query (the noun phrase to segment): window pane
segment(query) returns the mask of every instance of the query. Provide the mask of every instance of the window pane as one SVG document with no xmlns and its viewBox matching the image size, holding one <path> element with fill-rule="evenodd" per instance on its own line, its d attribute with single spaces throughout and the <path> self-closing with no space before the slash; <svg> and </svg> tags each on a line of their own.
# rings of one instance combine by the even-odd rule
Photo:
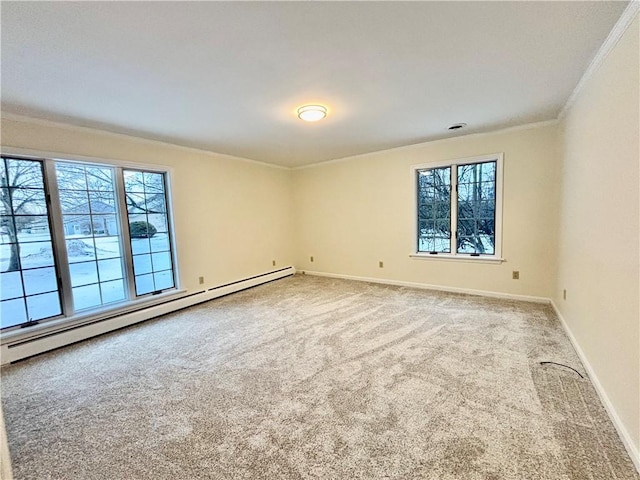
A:
<svg viewBox="0 0 640 480">
<path fill-rule="evenodd" d="M 119 279 L 123 278 L 122 264 L 121 259 L 117 258 L 116 259 L 102 260 L 98 261 L 98 268 L 100 280 L 102 282 Z"/>
<path fill-rule="evenodd" d="M 145 238 L 133 238 L 132 236 L 131 240 L 132 252 L 134 255 L 137 254 L 150 253 L 150 243 L 149 239 Z"/>
<path fill-rule="evenodd" d="M 141 295 L 155 291 L 154 290 L 153 274 L 147 274 L 143 275 L 135 276 L 136 291 L 137 295 Z"/>
<path fill-rule="evenodd" d="M 10 195 L 11 189 L 3 187 L 0 187 L 0 213 L 2 216 L 11 214 L 11 204 Z M 5 176 L 0 178 L 1 186 L 7 185 Z M 4 218 L 1 226 L 4 226 Z M 4 160 L 0 164 L 4 165 Z"/>
<path fill-rule="evenodd" d="M 77 263 L 69 265 L 72 286 L 79 286 L 97 283 L 98 279 L 97 268 L 96 263 L 92 261 L 92 262 Z"/>
<path fill-rule="evenodd" d="M 76 190 L 59 190 L 60 203 L 63 214 L 82 214 L 87 215 L 91 212 L 90 207 L 88 192 Z"/>
<path fill-rule="evenodd" d="M 150 239 L 151 249 L 152 252 L 169 251 L 170 249 L 170 245 L 169 238 L 167 233 L 158 233 Z"/>
<path fill-rule="evenodd" d="M 146 201 L 146 196 L 142 193 L 136 193 L 126 192 L 126 199 L 127 209 L 129 214 L 144 214 L 147 212 Z M 146 215 L 141 218 L 135 220 L 142 220 L 146 219 Z"/>
<path fill-rule="evenodd" d="M 153 271 L 151 260 L 151 255 L 147 254 L 142 255 L 137 255 L 133 256 L 134 266 L 134 271 L 136 275 L 139 275 L 149 273 Z"/>
<path fill-rule="evenodd" d="M 18 251 L 19 245 L 14 243 L 15 244 L 6 244 L 0 245 L 0 271 L 4 272 L 11 271 L 19 270 L 19 253 Z"/>
<path fill-rule="evenodd" d="M 20 245 L 20 261 L 22 269 L 31 268 L 35 268 L 49 266 L 54 266 L 54 260 L 51 242 L 32 242 L 30 243 L 25 243 Z"/>
<path fill-rule="evenodd" d="M 164 193 L 155 193 L 153 194 L 147 194 L 145 197 L 146 206 L 147 204 L 148 213 L 162 213 L 166 212 L 166 205 L 164 195 Z"/>
<path fill-rule="evenodd" d="M 84 238 L 80 239 L 67 240 L 66 244 L 68 259 L 69 263 L 86 262 L 86 261 L 95 259 L 95 247 L 92 238 Z"/>
<path fill-rule="evenodd" d="M 459 165 L 458 170 L 458 222 L 457 253 L 463 253 L 484 254 L 491 255 L 495 254 L 495 191 L 496 161 L 487 162 L 465 165 Z"/>
<path fill-rule="evenodd" d="M 40 215 L 41 216 L 34 215 L 24 216 L 16 215 L 14 218 L 15 225 L 18 231 L 18 236 L 20 243 L 47 240 L 51 238 L 48 217 Z"/>
<path fill-rule="evenodd" d="M 105 167 L 91 167 L 87 166 L 85 170 L 86 171 L 87 185 L 87 190 L 113 192 L 113 173 L 111 168 Z"/>
<path fill-rule="evenodd" d="M 103 303 L 110 303 L 118 301 L 121 301 L 126 299 L 124 284 L 123 280 L 118 280 L 114 281 L 104 282 L 100 284 L 102 295 L 102 299 Z"/>
<path fill-rule="evenodd" d="M 23 290 L 21 278 L 21 275 L 19 271 L 13 271 L 15 272 L 0 273 L 0 299 L 3 300 L 10 299 L 23 296 Z"/>
<path fill-rule="evenodd" d="M 95 214 L 114 213 L 116 212 L 116 207 L 115 203 L 114 194 L 112 191 L 93 191 L 89 193 L 91 213 Z"/>
<path fill-rule="evenodd" d="M 28 315 L 30 320 L 38 320 L 49 317 L 60 315 L 61 311 L 57 293 L 47 293 L 45 294 L 26 297 Z"/>
<path fill-rule="evenodd" d="M 125 186 L 125 191 L 129 193 L 129 192 L 133 192 L 144 193 L 144 188 L 143 173 L 139 171 L 131 170 L 124 170 L 123 174 Z"/>
<path fill-rule="evenodd" d="M 62 163 L 56 163 L 56 173 L 58 188 L 62 190 L 78 190 L 85 191 L 87 187 L 85 172 L 85 167 L 81 165 Z"/>
<path fill-rule="evenodd" d="M 155 271 L 168 270 L 172 268 L 171 257 L 170 252 L 162 252 L 160 253 L 153 253 L 152 256 L 153 270 Z"/>
<path fill-rule="evenodd" d="M 96 254 L 98 259 L 118 258 L 122 256 L 121 251 L 121 238 L 118 236 L 99 237 L 97 236 L 93 239 L 96 246 Z"/>
<path fill-rule="evenodd" d="M 26 188 L 13 188 L 9 190 L 12 206 L 12 212 L 16 215 L 47 215 L 47 209 L 44 190 L 42 189 Z"/>
<path fill-rule="evenodd" d="M 8 185 L 24 188 L 43 188 L 43 179 L 41 163 L 39 161 L 12 159 L 7 159 Z"/>
<path fill-rule="evenodd" d="M 47 268 L 42 268 L 23 271 L 23 275 L 24 287 L 27 295 L 31 295 L 55 291 L 57 290 L 57 278 L 55 270 L 52 266 Z"/>
<path fill-rule="evenodd" d="M 450 219 L 451 171 L 450 167 L 419 170 L 417 175 L 418 227 L 418 252 L 434 252 L 443 253 L 450 252 L 450 240 L 451 236 Z"/>
<path fill-rule="evenodd" d="M 148 221 L 154 228 L 156 232 L 160 232 L 162 233 L 167 232 L 167 218 L 166 214 L 148 214 Z"/>
<path fill-rule="evenodd" d="M 18 325 L 27 321 L 25 302 L 23 298 L 9 300 L 0 302 L 0 310 L 1 328 L 5 328 Z"/>
<path fill-rule="evenodd" d="M 76 311 L 98 306 L 102 305 L 99 286 L 95 284 L 93 285 L 77 287 L 72 288 L 73 300 Z"/>
<path fill-rule="evenodd" d="M 164 194 L 164 175 L 160 173 L 144 172 L 143 175 L 143 179 L 146 193 L 159 193 Z"/>
<path fill-rule="evenodd" d="M 165 271 L 154 273 L 154 278 L 155 286 L 156 290 L 161 290 L 173 287 L 174 286 L 172 272 L 168 270 L 169 271 Z"/>
<path fill-rule="evenodd" d="M 93 233 L 96 236 L 109 236 L 118 235 L 119 231 L 118 228 L 118 224 L 116 215 L 106 214 L 108 215 L 92 215 L 91 218 Z"/>
</svg>

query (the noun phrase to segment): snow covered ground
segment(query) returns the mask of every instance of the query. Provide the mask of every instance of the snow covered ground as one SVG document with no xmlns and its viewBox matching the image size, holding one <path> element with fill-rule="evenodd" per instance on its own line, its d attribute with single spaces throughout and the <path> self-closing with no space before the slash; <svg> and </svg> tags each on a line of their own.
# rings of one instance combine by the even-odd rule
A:
<svg viewBox="0 0 640 480">
<path fill-rule="evenodd" d="M 2 235 L 2 244 L 0 248 L 0 273 L 0 291 L 1 308 L 0 313 L 2 327 L 20 324 L 30 319 L 39 319 L 61 314 L 61 308 L 57 291 L 57 284 L 51 244 L 48 233 L 23 233 L 19 234 L 21 264 L 23 268 L 22 277 L 20 272 L 7 272 L 11 254 L 6 235 Z M 120 239 L 116 236 L 100 237 L 84 237 L 80 235 L 69 235 L 66 240 L 75 311 L 93 308 L 127 299 L 128 293 L 123 279 L 125 271 L 122 258 Z M 167 233 L 158 233 L 150 239 L 132 239 L 132 247 L 137 294 L 143 294 L 173 286 L 173 278 L 169 239 Z M 23 298 L 26 294 L 27 312 Z"/>
</svg>

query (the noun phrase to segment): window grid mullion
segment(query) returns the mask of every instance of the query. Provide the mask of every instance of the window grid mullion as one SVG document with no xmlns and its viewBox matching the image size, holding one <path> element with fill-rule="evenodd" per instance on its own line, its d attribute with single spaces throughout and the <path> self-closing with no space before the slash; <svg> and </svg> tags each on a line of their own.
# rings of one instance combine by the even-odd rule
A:
<svg viewBox="0 0 640 480">
<path fill-rule="evenodd" d="M 457 255 L 458 219 L 457 221 L 458 213 L 458 165 L 453 164 L 450 170 L 451 174 L 450 185 L 451 183 L 450 202 L 450 223 L 451 221 L 450 229 L 451 233 L 450 237 L 450 255 Z"/>
</svg>

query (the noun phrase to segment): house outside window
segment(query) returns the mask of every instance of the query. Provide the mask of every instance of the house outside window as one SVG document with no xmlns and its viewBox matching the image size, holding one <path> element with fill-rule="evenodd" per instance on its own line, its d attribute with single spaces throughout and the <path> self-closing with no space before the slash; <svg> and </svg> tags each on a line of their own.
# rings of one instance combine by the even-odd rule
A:
<svg viewBox="0 0 640 480">
<path fill-rule="evenodd" d="M 133 169 L 113 164 L 8 156 L 3 155 L 0 164 L 0 208 L 0 313 L 2 329 L 19 328 L 50 320 L 61 320 L 96 315 L 106 311 L 126 307 L 128 303 L 177 288 L 175 255 L 173 246 L 168 172 L 160 169 Z"/>
</svg>

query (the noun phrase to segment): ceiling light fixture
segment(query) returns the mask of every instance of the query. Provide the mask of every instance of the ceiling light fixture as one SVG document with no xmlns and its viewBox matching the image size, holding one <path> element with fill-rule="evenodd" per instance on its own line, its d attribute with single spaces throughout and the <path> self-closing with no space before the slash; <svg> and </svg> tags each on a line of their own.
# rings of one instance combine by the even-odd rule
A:
<svg viewBox="0 0 640 480">
<path fill-rule="evenodd" d="M 448 127 L 448 130 L 455 130 L 463 128 L 467 126 L 467 124 L 465 123 L 456 123 L 458 124 L 454 124 Z"/>
<path fill-rule="evenodd" d="M 327 108 L 321 105 L 305 105 L 297 108 L 297 114 L 300 119 L 309 122 L 315 122 L 321 120 L 325 118 L 327 114 Z"/>
</svg>

